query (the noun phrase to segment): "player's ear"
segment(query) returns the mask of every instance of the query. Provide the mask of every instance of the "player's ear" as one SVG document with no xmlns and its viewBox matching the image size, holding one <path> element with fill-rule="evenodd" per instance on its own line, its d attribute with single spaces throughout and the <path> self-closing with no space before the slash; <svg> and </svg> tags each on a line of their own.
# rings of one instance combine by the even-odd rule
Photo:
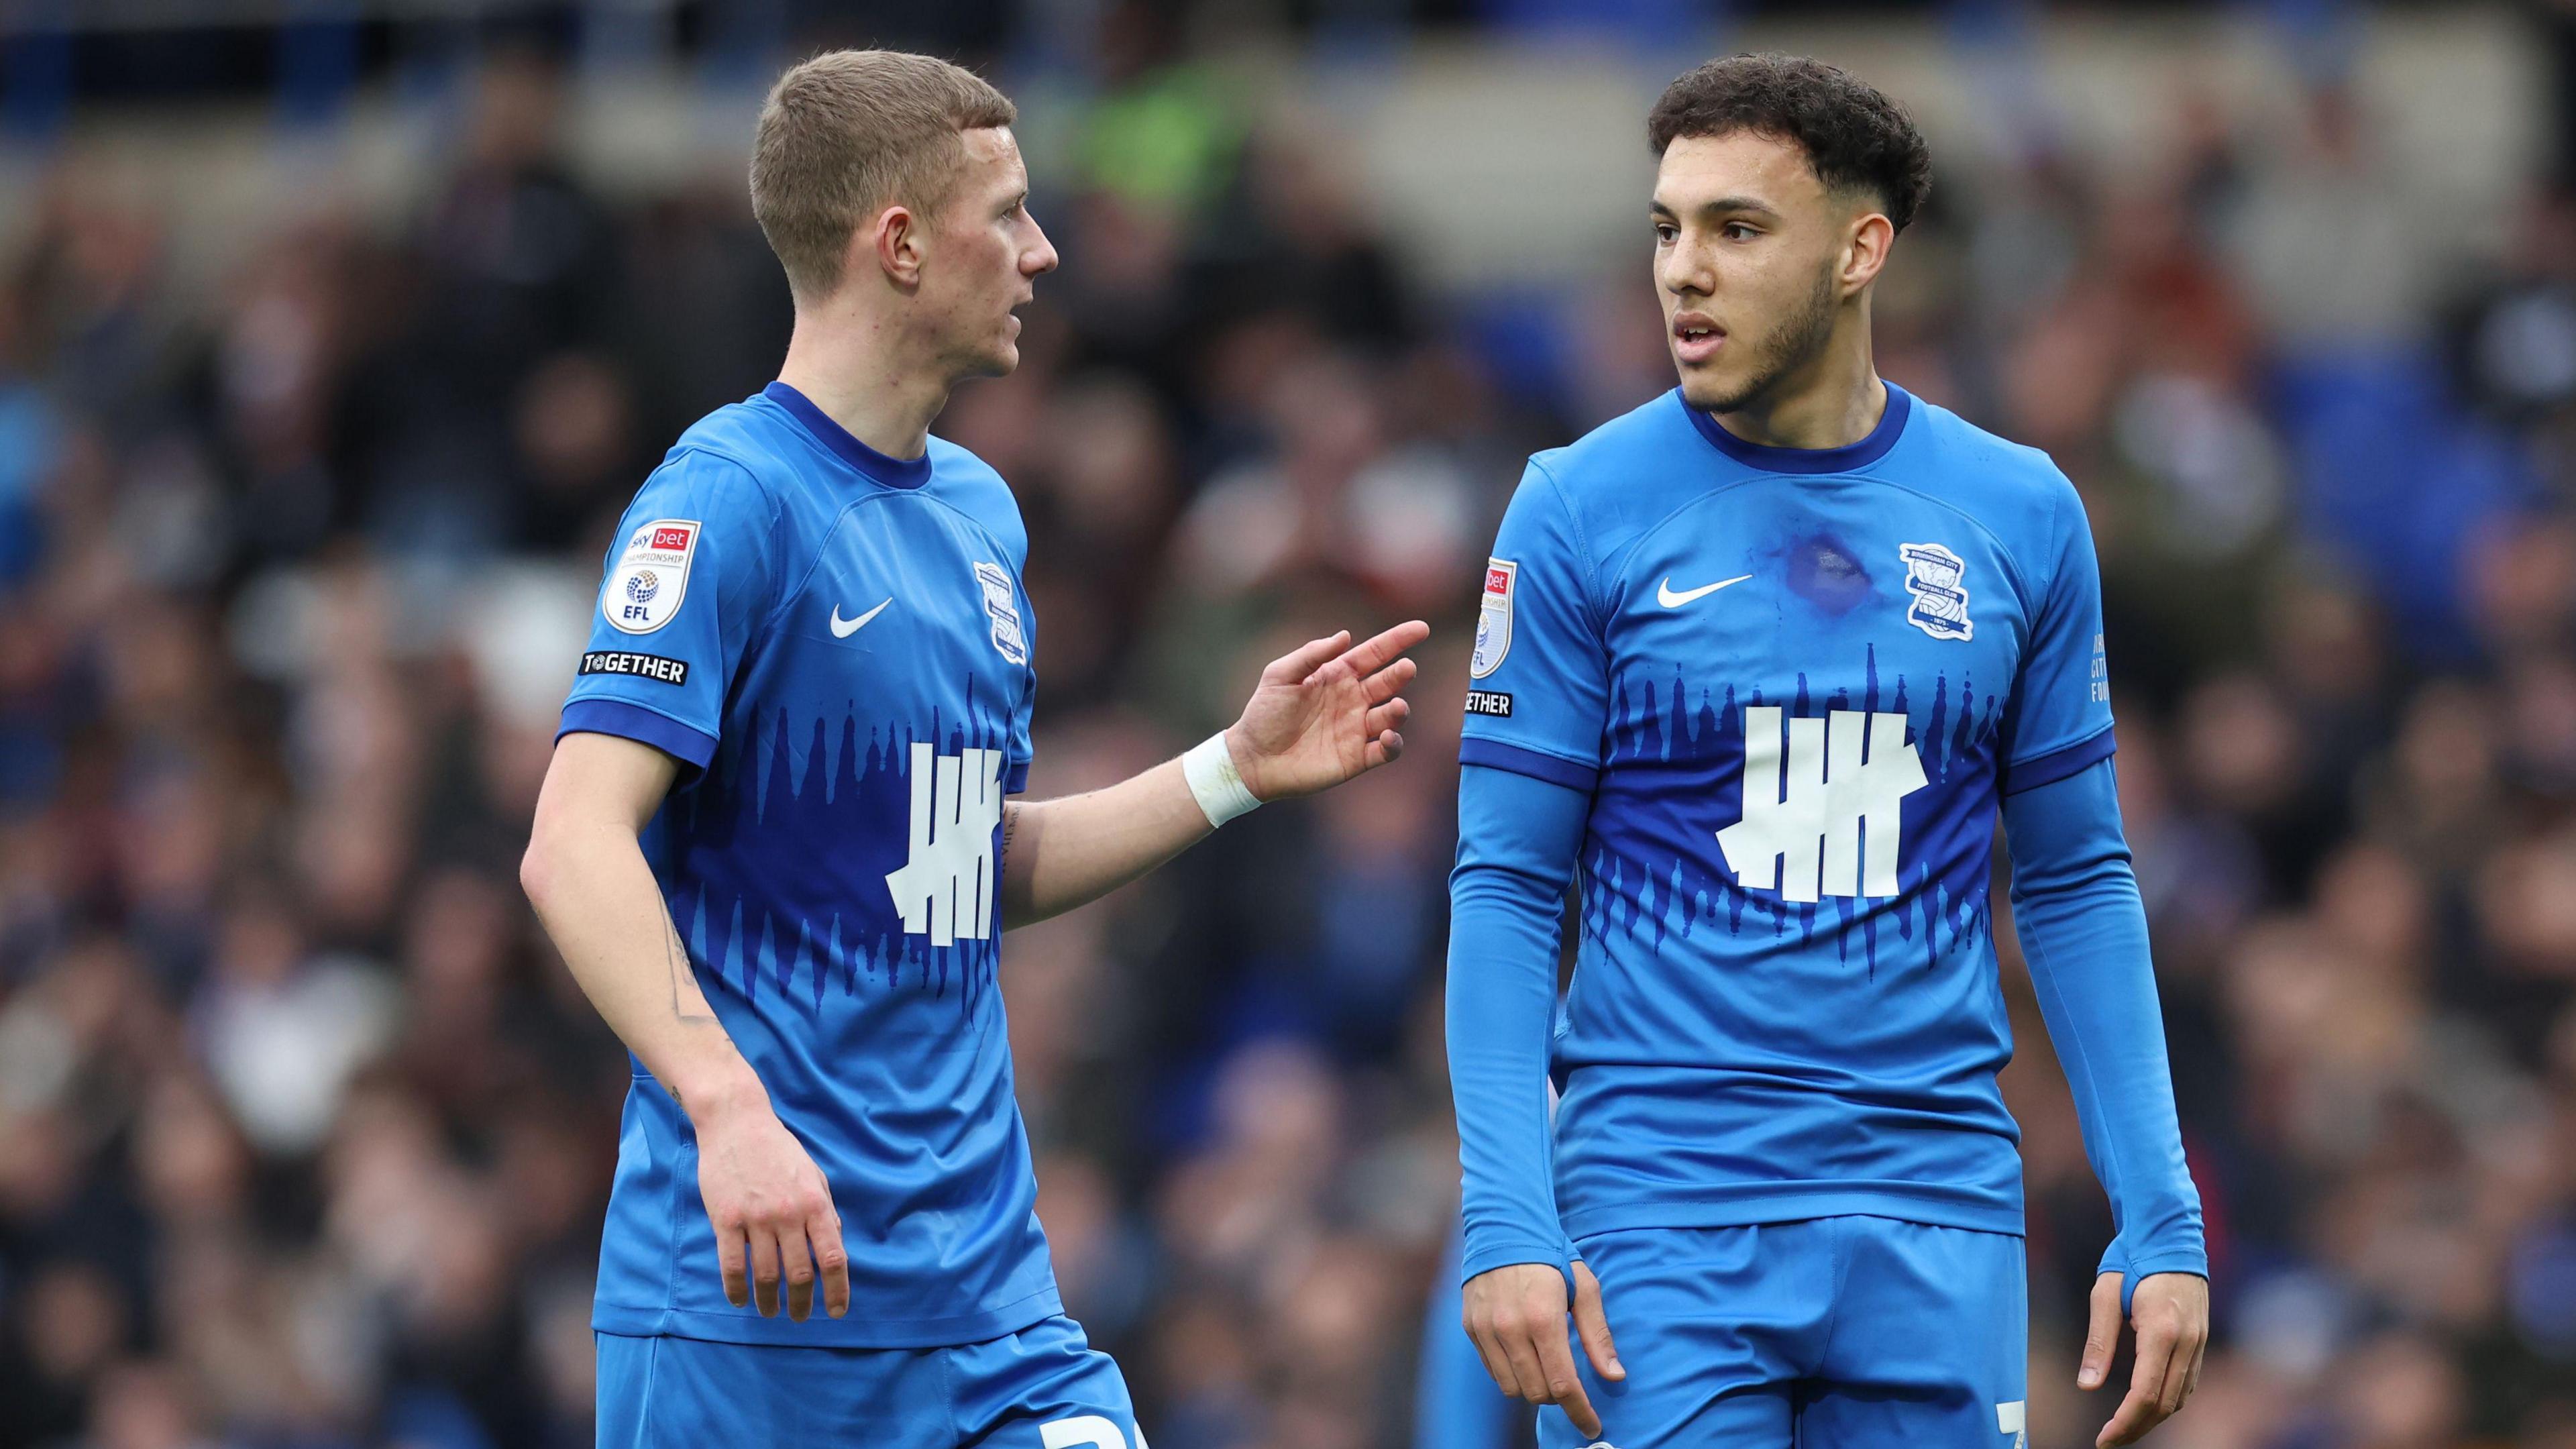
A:
<svg viewBox="0 0 2576 1449">
<path fill-rule="evenodd" d="M 861 242 L 866 245 L 872 261 L 896 285 L 907 290 L 919 284 L 922 261 L 922 219 L 907 207 L 893 204 L 885 208 L 854 239 L 854 250 Z"/>
<path fill-rule="evenodd" d="M 1848 295 L 1866 289 L 1883 267 L 1895 236 L 1894 226 L 1884 214 L 1873 211 L 1864 214 L 1853 223 L 1846 245 L 1842 281 Z"/>
</svg>

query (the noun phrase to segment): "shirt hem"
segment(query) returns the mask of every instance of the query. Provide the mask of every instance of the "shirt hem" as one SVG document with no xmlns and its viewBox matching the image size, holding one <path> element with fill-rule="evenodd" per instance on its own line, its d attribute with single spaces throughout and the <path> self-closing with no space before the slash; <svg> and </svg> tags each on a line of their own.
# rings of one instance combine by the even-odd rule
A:
<svg viewBox="0 0 2576 1449">
<path fill-rule="evenodd" d="M 1918 1184 L 1867 1187 L 1788 1182 L 1733 1185 L 1699 1190 L 1687 1196 L 1630 1198 L 1619 1203 L 1565 1212 L 1562 1219 L 1569 1235 L 1577 1240 L 1604 1233 L 1653 1228 L 1733 1227 L 1841 1216 L 1867 1216 L 2023 1237 L 2025 1220 L 2019 1203 L 2003 1204 Z"/>
<path fill-rule="evenodd" d="M 1063 1314 L 1059 1289 L 1051 1287 L 1001 1306 L 972 1314 L 930 1319 L 889 1319 L 867 1316 L 864 1307 L 854 1302 L 851 1316 L 834 1321 L 823 1313 L 818 1300 L 814 1315 L 801 1324 L 784 1315 L 762 1317 L 747 1311 L 713 1312 L 595 1302 L 590 1324 L 594 1331 L 636 1337 L 671 1337 L 766 1346 L 914 1349 L 950 1347 L 1004 1337 Z"/>
</svg>

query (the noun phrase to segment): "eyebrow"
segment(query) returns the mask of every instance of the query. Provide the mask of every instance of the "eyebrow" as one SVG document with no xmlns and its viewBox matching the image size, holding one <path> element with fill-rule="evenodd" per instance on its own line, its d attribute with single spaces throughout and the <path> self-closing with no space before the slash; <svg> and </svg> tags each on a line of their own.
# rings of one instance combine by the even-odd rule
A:
<svg viewBox="0 0 2576 1449">
<path fill-rule="evenodd" d="M 1731 195 L 1708 200 L 1694 208 L 1700 215 L 1712 215 L 1729 213 L 1756 213 L 1767 216 L 1779 216 L 1779 212 L 1768 204 L 1751 197 Z M 1679 215 L 1676 210 L 1659 198 L 1650 199 L 1650 212 L 1667 217 Z"/>
</svg>

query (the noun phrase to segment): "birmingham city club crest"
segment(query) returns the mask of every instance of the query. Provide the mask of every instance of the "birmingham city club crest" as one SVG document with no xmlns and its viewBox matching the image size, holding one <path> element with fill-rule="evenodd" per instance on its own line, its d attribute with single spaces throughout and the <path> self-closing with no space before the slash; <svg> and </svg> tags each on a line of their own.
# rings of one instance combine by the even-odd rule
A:
<svg viewBox="0 0 2576 1449">
<path fill-rule="evenodd" d="M 1901 543 L 1898 551 L 1908 570 L 1904 585 L 1912 597 L 1906 620 L 1935 639 L 1967 641 L 1972 637 L 1973 625 L 1968 613 L 1969 595 L 1963 583 L 1964 561 L 1950 549 L 1937 543 Z"/>
</svg>

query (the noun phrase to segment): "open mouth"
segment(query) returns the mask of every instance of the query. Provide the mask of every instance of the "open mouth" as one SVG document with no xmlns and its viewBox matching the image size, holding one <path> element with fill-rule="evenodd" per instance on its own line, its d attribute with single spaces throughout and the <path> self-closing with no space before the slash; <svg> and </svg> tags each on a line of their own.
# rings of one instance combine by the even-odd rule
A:
<svg viewBox="0 0 2576 1449">
<path fill-rule="evenodd" d="M 1691 314 L 1683 314 L 1674 319 L 1671 330 L 1674 353 L 1684 363 L 1706 361 L 1720 349 L 1726 337 L 1725 330 L 1707 318 Z"/>
</svg>

